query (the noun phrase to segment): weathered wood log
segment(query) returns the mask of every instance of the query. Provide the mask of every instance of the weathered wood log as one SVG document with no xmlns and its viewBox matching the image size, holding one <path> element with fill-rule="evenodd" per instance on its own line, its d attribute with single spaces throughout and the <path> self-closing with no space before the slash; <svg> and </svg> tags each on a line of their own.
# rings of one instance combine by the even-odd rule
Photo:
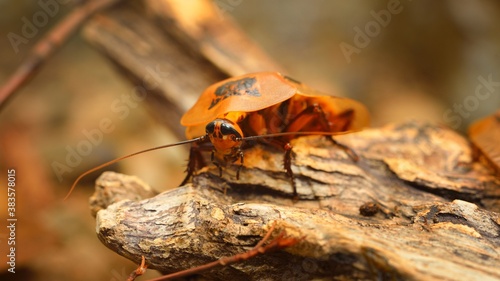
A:
<svg viewBox="0 0 500 281">
<path fill-rule="evenodd" d="M 221 17 L 212 2 L 208 0 L 185 1 L 171 0 L 153 0 L 127 3 L 96 17 L 84 27 L 84 37 L 110 59 L 120 72 L 126 76 L 135 86 L 133 90 L 123 95 L 137 95 L 134 100 L 141 99 L 145 101 L 153 116 L 163 124 L 175 132 L 180 139 L 184 138 L 184 129 L 179 123 L 180 118 L 195 102 L 203 90 L 208 86 L 231 76 L 262 71 L 278 71 L 282 69 L 270 58 L 239 29 L 228 16 Z"/>
<path fill-rule="evenodd" d="M 203 274 L 209 280 L 309 280 L 313 278 L 356 280 L 370 279 L 421 280 L 500 280 L 500 179 L 494 172 L 474 159 L 467 140 L 448 129 L 427 123 L 409 122 L 337 137 L 338 141 L 354 149 L 362 157 L 356 164 L 341 150 L 332 146 L 323 136 L 302 137 L 294 141 L 294 159 L 292 168 L 296 176 L 299 198 L 297 202 L 292 201 L 292 187 L 282 168 L 283 152 L 263 145 L 256 145 L 245 152 L 245 165 L 237 181 L 233 167 L 227 167 L 221 179 L 216 168 L 209 166 L 199 171 L 192 183 L 155 196 L 147 185 L 134 177 L 105 172 L 98 181 L 96 194 L 91 199 L 92 212 L 97 215 L 97 236 L 107 247 L 137 263 L 145 256 L 149 267 L 166 273 L 188 268 L 248 250 L 260 240 L 272 223 L 277 222 L 276 234 L 284 229 L 290 236 L 304 239 L 294 247 Z M 229 76 L 258 71 L 280 70 L 277 64 L 260 51 L 233 23 L 228 15 L 220 16 L 210 1 L 149 0 L 125 4 L 96 18 L 86 26 L 84 34 L 88 41 L 101 50 L 135 85 L 139 97 L 144 97 L 154 115 L 182 138 L 184 129 L 177 123 L 180 117 L 192 104 L 206 86 Z"/>
<path fill-rule="evenodd" d="M 337 137 L 338 141 L 354 149 L 361 157 L 360 162 L 352 162 L 348 156 L 322 137 L 315 136 L 299 138 L 293 142 L 295 155 L 292 169 L 296 175 L 300 199 L 297 203 L 291 199 L 292 188 L 282 169 L 282 152 L 263 146 L 257 146 L 245 151 L 245 165 L 238 181 L 234 177 L 234 169 L 227 167 L 221 179 L 216 168 L 208 167 L 199 172 L 192 183 L 147 199 L 120 201 L 97 212 L 97 235 L 104 244 L 114 251 L 136 262 L 144 255 L 149 266 L 166 273 L 188 268 L 247 250 L 256 244 L 273 222 L 277 223 L 276 233 L 283 230 L 290 236 L 305 239 L 293 247 L 214 271 L 206 272 L 204 276 L 210 280 L 309 280 L 313 278 L 355 280 L 365 279 L 416 280 L 498 280 L 500 276 L 500 181 L 493 171 L 474 160 L 468 142 L 459 135 L 448 129 L 427 123 L 409 122 Z M 129 186 L 130 177 L 106 172 L 98 182 L 99 189 L 107 189 L 108 182 L 117 181 Z M 367 202 L 372 202 L 372 213 L 359 212 Z M 136 182 L 135 188 L 143 184 Z"/>
</svg>

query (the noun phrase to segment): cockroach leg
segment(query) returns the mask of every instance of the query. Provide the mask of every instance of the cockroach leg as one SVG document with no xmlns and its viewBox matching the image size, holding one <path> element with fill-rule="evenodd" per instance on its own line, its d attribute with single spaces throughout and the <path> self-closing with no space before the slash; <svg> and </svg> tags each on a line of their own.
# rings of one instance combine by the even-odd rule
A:
<svg viewBox="0 0 500 281">
<path fill-rule="evenodd" d="M 359 157 L 355 151 L 349 147 L 336 141 L 333 137 L 329 136 L 328 138 L 331 143 L 336 146 L 340 148 L 345 151 L 345 152 L 354 162 L 358 162 L 359 161 Z"/>
<path fill-rule="evenodd" d="M 240 163 L 237 169 L 236 174 L 236 179 L 239 180 L 239 175 L 244 163 L 244 154 L 242 150 L 240 148 L 238 151 L 238 158 L 240 159 Z"/>
<path fill-rule="evenodd" d="M 307 107 L 302 111 L 289 123 L 285 129 L 285 131 L 301 131 L 311 120 L 315 119 L 319 120 L 322 130 L 326 132 L 335 131 L 328 119 L 324 111 L 320 105 L 316 104 L 312 104 Z M 356 162 L 359 160 L 359 156 L 352 149 L 345 145 L 339 143 L 331 136 L 326 136 L 327 139 L 334 145 L 340 148 L 345 151 L 352 160 Z M 338 117 L 340 124 L 342 130 L 347 130 L 350 124 L 348 120 L 352 120 L 354 112 L 351 110 L 347 110 L 339 115 Z"/>
<path fill-rule="evenodd" d="M 340 148 L 345 151 L 348 156 L 355 162 L 359 161 L 359 156 L 356 154 L 354 150 L 349 147 L 338 142 L 332 137 L 334 136 L 327 136 L 327 139 L 334 145 Z M 319 120 L 321 120 L 322 127 L 326 130 L 331 131 L 332 129 L 328 120 L 323 110 L 319 105 L 316 104 L 312 106 L 313 108 L 313 112 L 317 115 L 319 116 Z M 341 114 L 339 119 L 343 119 L 350 120 L 352 119 L 352 114 L 355 113 L 351 110 L 347 110 L 349 111 L 346 111 Z M 347 130 L 347 128 L 344 129 Z"/>
<path fill-rule="evenodd" d="M 202 154 L 202 151 L 206 151 L 208 147 L 203 144 L 205 143 L 200 143 L 202 144 L 193 144 L 190 149 L 187 167 L 186 168 L 186 176 L 180 185 L 181 186 L 186 184 L 191 178 L 195 172 L 201 169 L 206 166 L 206 164 Z"/>
<path fill-rule="evenodd" d="M 195 145 L 192 145 L 190 149 L 187 167 L 186 168 L 186 176 L 180 185 L 181 186 L 185 185 L 190 179 L 194 173 L 196 171 L 205 165 L 199 146 Z"/>
<path fill-rule="evenodd" d="M 296 188 L 295 178 L 293 172 L 291 168 L 292 160 L 292 152 L 293 154 L 292 148 L 293 148 L 291 144 L 287 142 L 284 146 L 285 151 L 284 155 L 284 159 L 283 161 L 287 176 L 289 177 L 293 190 L 293 198 L 294 200 L 298 200 L 298 194 Z"/>
<path fill-rule="evenodd" d="M 213 164 L 213 165 L 217 167 L 219 171 L 219 177 L 222 177 L 222 168 L 220 164 L 220 163 L 215 160 L 215 152 L 217 151 L 213 150 L 212 149 L 211 156 L 211 161 Z"/>
</svg>

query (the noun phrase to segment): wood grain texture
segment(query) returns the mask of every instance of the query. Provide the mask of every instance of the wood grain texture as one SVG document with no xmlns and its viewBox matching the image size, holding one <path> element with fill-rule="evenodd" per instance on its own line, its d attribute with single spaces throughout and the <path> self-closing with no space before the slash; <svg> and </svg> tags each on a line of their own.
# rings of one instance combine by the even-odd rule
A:
<svg viewBox="0 0 500 281">
<path fill-rule="evenodd" d="M 297 176 L 300 198 L 296 203 L 291 198 L 291 187 L 281 168 L 282 153 L 264 146 L 257 146 L 245 151 L 245 163 L 240 180 L 235 180 L 233 167 L 227 167 L 221 179 L 217 175 L 217 169 L 211 167 L 201 170 L 192 183 L 144 200 L 124 200 L 97 212 L 97 235 L 106 246 L 137 263 L 144 254 L 149 267 L 167 273 L 191 267 L 248 250 L 258 242 L 273 222 L 277 222 L 276 234 L 283 230 L 290 236 L 305 239 L 296 246 L 222 269 L 206 273 L 205 277 L 211 280 L 282 280 L 290 278 L 309 280 L 313 278 L 355 280 L 363 279 L 426 280 L 498 280 L 500 276 L 500 217 L 498 210 L 500 183 L 496 174 L 471 158 L 471 150 L 466 140 L 451 130 L 425 123 L 409 122 L 337 137 L 339 141 L 353 148 L 362 158 L 355 164 L 339 149 L 334 147 L 322 137 L 313 136 L 299 138 L 293 143 L 295 155 L 293 169 Z M 367 202 L 374 202 L 380 211 L 369 217 L 360 214 L 360 207 Z M 117 174 L 103 174 L 101 181 Z M 123 179 L 130 184 L 128 176 Z"/>
</svg>

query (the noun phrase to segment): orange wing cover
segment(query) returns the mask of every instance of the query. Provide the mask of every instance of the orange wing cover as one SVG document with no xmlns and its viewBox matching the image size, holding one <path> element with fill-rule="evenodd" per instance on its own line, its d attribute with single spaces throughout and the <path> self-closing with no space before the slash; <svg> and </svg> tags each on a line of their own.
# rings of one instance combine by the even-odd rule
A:
<svg viewBox="0 0 500 281">
<path fill-rule="evenodd" d="M 276 72 L 264 72 L 235 77 L 213 84 L 204 91 L 194 106 L 184 114 L 181 120 L 181 124 L 185 126 L 194 126 L 207 123 L 229 112 L 250 112 L 259 110 L 281 102 L 289 98 L 295 94 L 296 90 L 295 85 Z"/>
<path fill-rule="evenodd" d="M 353 121 L 351 129 L 356 130 L 368 125 L 369 121 L 369 115 L 367 110 L 364 105 L 352 99 L 329 96 L 319 92 L 299 82 L 275 72 L 261 72 L 235 77 L 221 81 L 210 86 L 205 90 L 192 108 L 185 113 L 181 120 L 181 124 L 187 127 L 186 136 L 190 138 L 201 136 L 204 131 L 204 126 L 217 118 L 223 118 L 229 113 L 233 116 L 232 120 L 238 120 L 234 117 L 245 117 L 247 113 L 261 110 L 272 106 L 282 102 L 296 95 L 313 98 L 319 101 L 331 110 L 339 113 L 348 110 L 354 110 L 356 117 Z"/>
</svg>

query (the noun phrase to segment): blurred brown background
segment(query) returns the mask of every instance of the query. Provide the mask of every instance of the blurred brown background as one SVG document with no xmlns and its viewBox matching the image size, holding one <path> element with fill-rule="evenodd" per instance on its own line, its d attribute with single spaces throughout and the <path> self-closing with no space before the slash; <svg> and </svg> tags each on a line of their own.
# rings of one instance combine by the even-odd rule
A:
<svg viewBox="0 0 500 281">
<path fill-rule="evenodd" d="M 474 120 L 495 111 L 500 105 L 500 3 L 494 0 L 470 1 L 336 1 L 314 0 L 308 1 L 218 0 L 213 3 L 221 9 L 221 16 L 233 16 L 244 30 L 288 71 L 288 75 L 324 92 L 352 97 L 366 104 L 372 113 L 374 126 L 410 119 L 428 120 L 445 124 L 461 132 Z M 0 238 L 0 280 L 122 280 L 136 266 L 103 247 L 94 235 L 94 222 L 89 213 L 87 201 L 92 191 L 92 177 L 85 181 L 67 202 L 61 202 L 73 180 L 82 172 L 111 158 L 149 147 L 176 141 L 172 134 L 153 120 L 140 103 L 129 106 L 130 113 L 123 119 L 109 113 L 109 105 L 120 100 L 122 93 L 130 91 L 134 87 L 116 72 L 106 59 L 93 49 L 77 34 L 50 60 L 30 83 L 26 85 L 0 114 L 0 187 L 0 201 L 6 205 L 6 174 L 9 167 L 17 170 L 17 262 L 15 275 L 6 272 L 7 235 L 5 229 L 6 207 L 1 207 Z M 0 83 L 4 82 L 26 55 L 30 47 L 71 9 L 72 1 L 60 1 L 57 12 L 20 44 L 13 45 L 8 33 L 21 34 L 26 21 L 33 21 L 33 16 L 43 10 L 38 1 L 0 0 Z M 140 176 L 158 190 L 175 187 L 182 180 L 187 148 L 178 147 L 124 161 L 114 168 L 122 172 Z M 103 118 L 110 118 L 115 130 L 102 136 L 102 142 L 69 171 L 60 174 L 61 181 L 54 171 L 54 163 L 65 163 L 69 150 L 74 149 L 86 138 L 83 132 L 92 132 Z"/>
</svg>

